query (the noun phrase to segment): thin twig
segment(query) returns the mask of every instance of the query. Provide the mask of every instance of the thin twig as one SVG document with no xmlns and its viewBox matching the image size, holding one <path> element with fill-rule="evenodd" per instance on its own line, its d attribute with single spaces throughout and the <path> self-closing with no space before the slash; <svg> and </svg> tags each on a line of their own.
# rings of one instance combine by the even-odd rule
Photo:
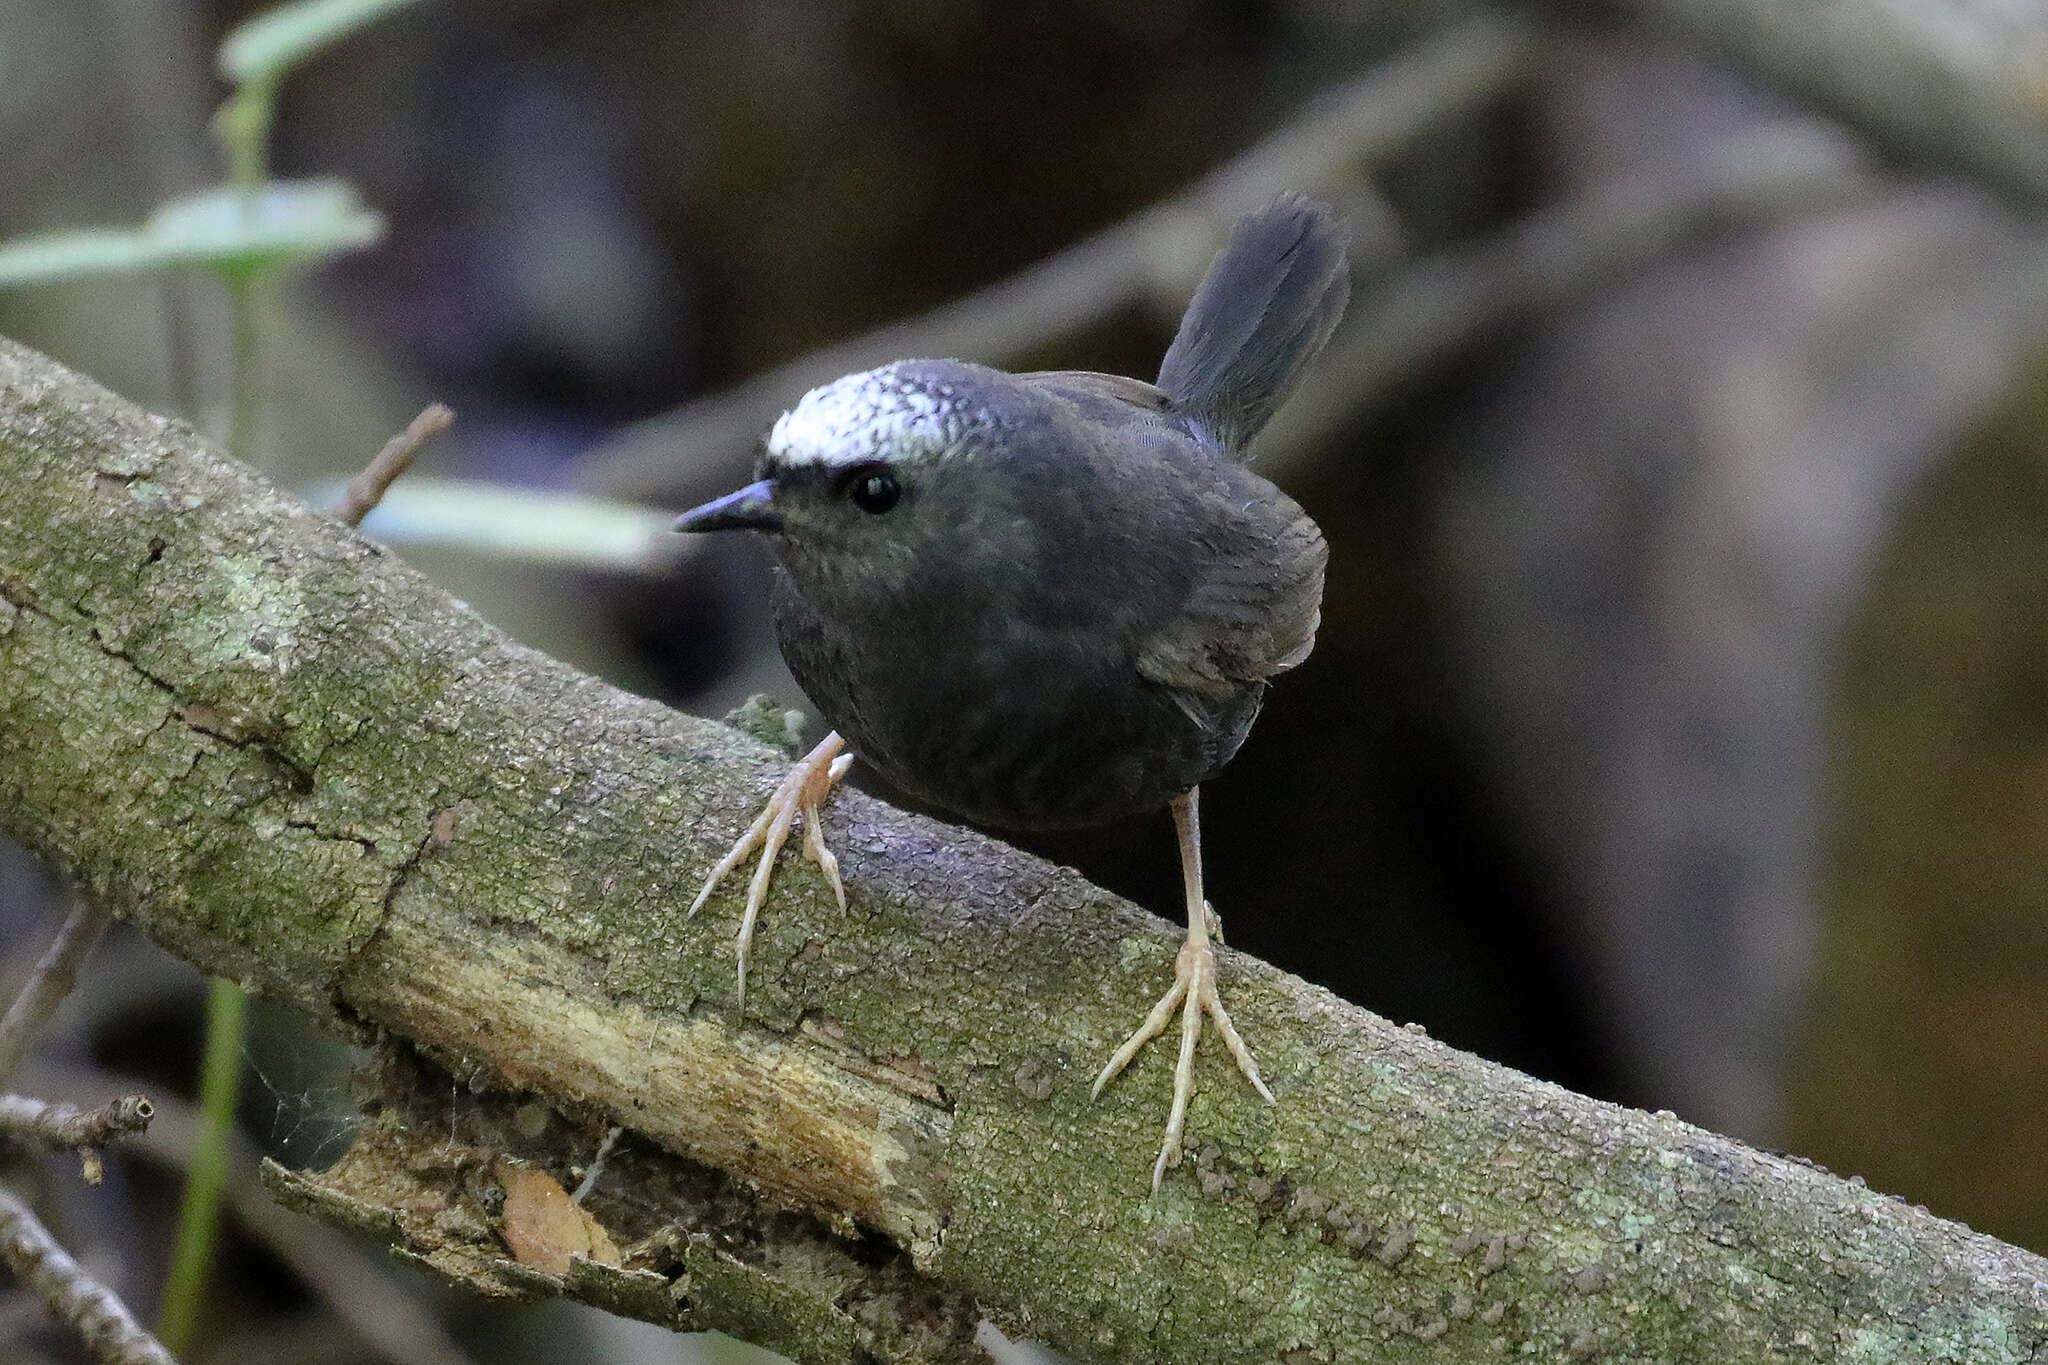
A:
<svg viewBox="0 0 2048 1365">
<path fill-rule="evenodd" d="M 1282 188 L 1355 199 L 1369 167 L 1387 160 L 1448 119 L 1498 98 L 1539 71 L 1545 47 L 1542 27 L 1490 12 L 1433 35 L 1358 79 L 1327 91 L 1297 118 L 1175 197 L 1147 208 L 1010 278 L 915 318 L 818 350 L 666 415 L 638 424 L 585 458 L 585 483 L 614 495 L 657 498 L 674 494 L 681 476 L 738 463 L 774 417 L 806 390 L 845 374 L 905 356 L 957 356 L 1000 366 L 1138 303 L 1168 300 L 1177 315 L 1235 218 Z M 1358 238 L 1370 224 L 1354 223 L 1354 259 L 1391 253 L 1392 237 Z"/>
<path fill-rule="evenodd" d="M 156 1111 L 150 1101 L 141 1095 L 128 1095 L 89 1110 L 68 1103 L 48 1102 L 16 1094 L 0 1094 L 0 1135 L 50 1149 L 104 1148 L 118 1139 L 145 1130 Z"/>
<path fill-rule="evenodd" d="M 17 1277 L 38 1295 L 51 1315 L 74 1329 L 101 1365 L 177 1365 L 174 1357 L 139 1324 L 115 1292 L 93 1279 L 59 1246 L 21 1198 L 12 1190 L 0 1185 L 0 1255 Z"/>
<path fill-rule="evenodd" d="M 448 429 L 454 419 L 452 409 L 437 402 L 428 406 L 402 431 L 390 439 L 364 469 L 347 483 L 335 515 L 350 526 L 359 526 L 366 515 L 377 506 L 390 486 L 409 469 L 424 445 Z"/>
<path fill-rule="evenodd" d="M 75 985 L 77 968 L 99 940 L 111 918 L 110 912 L 95 904 L 90 897 L 80 895 L 52 943 L 40 959 L 0 1023 L 0 1081 L 4 1081 L 16 1069 L 29 1046 Z"/>
<path fill-rule="evenodd" d="M 260 1155 L 246 1138 L 232 1135 L 227 1150 L 226 1206 L 244 1234 L 282 1262 L 328 1309 L 383 1358 L 397 1365 L 473 1365 L 439 1319 L 397 1281 L 389 1277 L 344 1233 L 281 1208 L 264 1193 L 259 1167 Z M 151 1127 L 122 1145 L 122 1152 L 182 1171 L 202 1123 L 196 1107 L 175 1097 L 163 1097 Z M 127 1078 L 37 1059 L 26 1069 L 23 1080 L 39 1090 L 78 1095 L 133 1082 Z"/>
<path fill-rule="evenodd" d="M 336 1229 L 292 1213 L 263 1193 L 260 1152 L 238 1133 L 227 1141 L 227 1209 L 244 1235 L 281 1261 L 317 1300 L 391 1365 L 473 1365 L 444 1324 L 397 1279 L 391 1279 L 361 1246 Z M 158 1101 L 155 1123 L 120 1146 L 123 1154 L 182 1172 L 198 1138 L 202 1118 L 194 1104 L 169 1094 Z M 132 1077 L 35 1058 L 22 1074 L 25 1085 L 65 1095 L 88 1095 L 133 1084 Z"/>
<path fill-rule="evenodd" d="M 116 1140 L 144 1131 L 156 1111 L 150 1101 L 141 1095 L 129 1095 L 92 1109 L 9 1094 L 0 1096 L 0 1135 L 40 1147 L 76 1150 L 81 1160 L 82 1178 L 90 1185 L 99 1185 L 103 1174 L 102 1150 Z"/>
<path fill-rule="evenodd" d="M 611 1152 L 624 1131 L 623 1127 L 615 1125 L 607 1130 L 576 1189 L 571 1196 L 572 1202 L 580 1205 L 596 1187 Z"/>
</svg>

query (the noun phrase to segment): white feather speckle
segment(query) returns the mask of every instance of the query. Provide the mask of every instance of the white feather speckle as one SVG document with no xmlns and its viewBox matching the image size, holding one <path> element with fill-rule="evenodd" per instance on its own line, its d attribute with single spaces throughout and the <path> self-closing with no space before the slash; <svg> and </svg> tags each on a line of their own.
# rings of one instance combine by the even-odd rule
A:
<svg viewBox="0 0 2048 1365">
<path fill-rule="evenodd" d="M 769 461 L 785 466 L 849 466 L 878 459 L 941 454 L 955 444 L 969 416 L 951 385 L 912 378 L 897 363 L 850 375 L 813 390 L 776 422 L 765 444 Z"/>
</svg>

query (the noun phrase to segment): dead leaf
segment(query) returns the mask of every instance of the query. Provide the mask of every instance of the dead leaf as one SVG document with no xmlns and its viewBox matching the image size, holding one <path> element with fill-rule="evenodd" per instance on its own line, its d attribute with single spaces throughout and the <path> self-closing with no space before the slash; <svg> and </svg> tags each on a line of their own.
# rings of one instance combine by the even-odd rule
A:
<svg viewBox="0 0 2048 1365">
<path fill-rule="evenodd" d="M 500 1158 L 495 1172 L 506 1191 L 501 1233 L 517 1262 L 555 1274 L 567 1272 L 573 1257 L 581 1257 L 607 1266 L 621 1265 L 621 1255 L 609 1235 L 589 1212 L 573 1202 L 562 1186 L 545 1172 Z"/>
</svg>

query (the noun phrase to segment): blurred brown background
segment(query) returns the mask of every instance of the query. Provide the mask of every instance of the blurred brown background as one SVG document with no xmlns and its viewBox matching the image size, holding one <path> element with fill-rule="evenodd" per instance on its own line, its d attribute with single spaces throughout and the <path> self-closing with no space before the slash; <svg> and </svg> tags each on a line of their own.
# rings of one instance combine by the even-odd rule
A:
<svg viewBox="0 0 2048 1365">
<path fill-rule="evenodd" d="M 903 340 L 950 337 L 928 313 L 1159 204 L 1373 72 L 1407 72 L 1437 107 L 1318 185 L 1359 227 L 1353 321 L 1268 449 L 1269 471 L 1317 516 L 1334 545 L 1324 629 L 1314 657 L 1276 689 L 1253 741 L 1206 797 L 1211 893 L 1237 945 L 1490 1059 L 1810 1157 L 2000 1236 L 2048 1250 L 2048 235 L 2026 205 L 1931 157 L 1903 157 L 1674 39 L 1589 12 L 1552 31 L 1482 30 L 1454 3 L 1366 9 L 1306 0 L 1153 3 L 716 0 L 590 5 L 440 1 L 395 15 L 314 63 L 288 87 L 275 147 L 279 174 L 343 174 L 389 217 L 388 240 L 287 290 L 259 455 L 279 480 L 308 490 L 348 474 L 432 397 L 461 414 L 420 472 L 684 507 L 745 472 L 748 407 L 701 406 L 751 376 L 892 323 Z M 213 182 L 211 46 L 251 5 L 0 0 L 0 235 L 140 218 L 162 198 Z M 772 651 L 760 547 L 728 544 L 631 574 L 570 570 L 391 529 L 400 551 L 527 641 L 686 709 L 716 715 L 760 689 L 803 704 Z M 217 429 L 224 354 L 222 305 L 205 279 L 129 279 L 0 295 L 0 328 L 148 404 Z M 190 1087 L 201 983 L 144 943 L 116 934 L 42 1052 L 46 1066 Z M 203 1361 L 446 1359 L 365 1345 L 261 1236 L 234 1236 Z M 1017 325 L 983 361 L 1151 374 L 1223 217 L 1079 328 Z M 482 1309 L 367 1261 L 377 1292 L 421 1297 L 478 1360 L 676 1360 L 675 1339 L 580 1311 Z M 253 1038 L 245 1110 L 251 1140 L 315 1162 L 349 1115 L 339 1049 L 268 1015 Z M 122 1159 L 104 1190 L 57 1193 L 71 1246 L 142 1308 L 155 1292 L 175 1182 L 147 1159 Z M 1158 911 L 1178 906 L 1165 817 L 1039 846 Z M 55 927 L 63 890 L 11 853 L 0 858 L 0 944 L 15 980 Z M 57 1361 L 77 1349 L 0 1291 L 0 1356 Z"/>
</svg>

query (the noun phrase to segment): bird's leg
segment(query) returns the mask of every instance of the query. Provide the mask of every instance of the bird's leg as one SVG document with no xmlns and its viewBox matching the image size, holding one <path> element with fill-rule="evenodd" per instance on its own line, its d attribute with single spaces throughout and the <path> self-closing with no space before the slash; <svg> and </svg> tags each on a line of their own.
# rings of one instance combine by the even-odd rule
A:
<svg viewBox="0 0 2048 1365">
<path fill-rule="evenodd" d="M 776 858 L 787 838 L 792 822 L 801 814 L 804 824 L 804 850 L 830 883 L 842 913 L 846 908 L 846 897 L 836 858 L 824 842 L 819 806 L 853 761 L 853 754 L 843 753 L 845 741 L 836 731 L 828 734 L 808 755 L 798 761 L 755 821 L 714 868 L 685 915 L 686 921 L 699 911 L 722 880 L 756 849 L 760 850 L 737 935 L 737 983 L 736 1014 L 743 1014 L 749 947 L 758 915 L 764 903 Z"/>
<path fill-rule="evenodd" d="M 1178 1006 L 1181 1014 L 1181 1041 L 1173 1097 L 1162 1148 L 1153 1172 L 1153 1190 L 1159 1190 L 1165 1170 L 1179 1162 L 1187 1106 L 1193 1091 L 1193 1064 L 1204 1012 L 1209 1015 L 1243 1074 L 1268 1103 L 1275 1102 L 1244 1042 L 1232 1024 L 1217 991 L 1215 955 L 1210 942 L 1213 910 L 1203 897 L 1197 791 L 1191 790 L 1172 805 L 1180 846 L 1189 925 L 1186 939 L 1176 958 L 1176 982 L 1107 1062 L 1094 1083 L 1092 1096 L 1097 1096 L 1147 1042 L 1162 1032 Z M 1221 938 L 1218 919 L 1216 937 Z"/>
</svg>

